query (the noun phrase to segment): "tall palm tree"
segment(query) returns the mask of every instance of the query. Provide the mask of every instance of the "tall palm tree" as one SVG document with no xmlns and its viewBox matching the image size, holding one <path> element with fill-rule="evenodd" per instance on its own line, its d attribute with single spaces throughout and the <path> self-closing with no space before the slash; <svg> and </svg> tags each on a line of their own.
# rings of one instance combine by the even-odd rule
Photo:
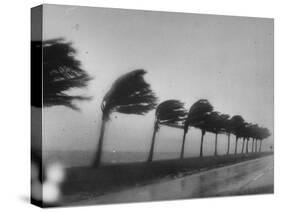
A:
<svg viewBox="0 0 281 212">
<path fill-rule="evenodd" d="M 241 152 L 242 155 L 244 152 L 245 147 L 246 137 L 242 137 L 243 139 L 242 147 Z"/>
<path fill-rule="evenodd" d="M 249 152 L 249 143 L 250 137 L 247 137 L 246 140 L 247 140 L 246 143 L 246 154 L 250 153 Z"/>
<path fill-rule="evenodd" d="M 255 146 L 256 140 L 258 136 L 259 130 L 259 126 L 257 124 L 253 124 L 255 125 L 252 125 L 250 131 L 251 131 L 252 145 L 252 152 L 251 150 L 252 154 L 255 150 Z"/>
<path fill-rule="evenodd" d="M 226 114 L 221 114 L 220 113 L 219 118 L 217 121 L 216 128 L 215 132 L 216 132 L 215 150 L 215 155 L 217 155 L 217 139 L 218 133 L 226 133 L 227 131 L 227 127 L 228 121 L 230 116 Z"/>
<path fill-rule="evenodd" d="M 255 143 L 255 152 L 259 151 L 258 150 L 258 138 L 256 138 Z"/>
<path fill-rule="evenodd" d="M 237 154 L 238 140 L 241 136 L 241 132 L 243 127 L 244 127 L 244 120 L 241 115 L 236 115 L 232 117 L 230 123 L 231 121 L 231 125 L 232 133 L 236 136 L 235 145 L 235 153 L 233 154 Z"/>
<path fill-rule="evenodd" d="M 224 124 L 226 134 L 227 134 L 228 141 L 227 146 L 227 150 L 226 154 L 229 155 L 230 151 L 230 138 L 232 131 L 231 124 L 231 120 L 229 119 L 229 115 L 227 119 L 225 119 L 223 126 Z"/>
<path fill-rule="evenodd" d="M 252 135 L 252 131 L 253 125 L 254 124 L 248 123 L 245 130 L 246 144 L 246 154 L 250 153 L 249 152 L 249 141 Z"/>
<path fill-rule="evenodd" d="M 93 164 L 94 167 L 98 167 L 100 164 L 102 152 L 103 140 L 105 129 L 106 123 L 110 118 L 110 113 L 117 112 L 127 114 L 143 115 L 147 113 L 151 110 L 155 108 L 157 104 L 157 99 L 154 93 L 151 89 L 149 84 L 145 81 L 143 76 L 147 72 L 141 69 L 138 69 L 125 74 L 120 77 L 115 81 L 110 89 L 106 94 L 103 99 L 101 107 L 102 113 L 102 122 L 101 126 L 100 135 Z"/>
<path fill-rule="evenodd" d="M 218 143 L 217 138 L 218 140 L 218 134 L 221 133 L 225 132 L 225 125 L 224 127 L 225 122 L 229 117 L 229 116 L 225 114 L 220 114 L 219 112 L 213 111 L 215 112 L 211 112 L 208 121 L 209 119 L 209 127 L 208 131 L 209 131 L 215 134 L 215 148 L 214 155 L 216 156 L 218 155 L 217 151 Z"/>
<path fill-rule="evenodd" d="M 184 122 L 184 129 L 183 140 L 181 150 L 181 158 L 185 157 L 184 156 L 185 141 L 187 132 L 188 132 L 189 126 L 200 126 L 197 124 L 201 124 L 199 123 L 204 122 L 204 120 L 209 113 L 213 111 L 213 107 L 209 102 L 209 101 L 205 99 L 201 99 L 197 101 L 190 107 L 187 118 L 186 119 Z M 203 138 L 205 134 L 205 132 L 202 128 L 201 133 L 202 131 L 201 142 L 201 146 L 203 146 Z"/>
<path fill-rule="evenodd" d="M 241 152 L 242 155 L 244 152 L 245 147 L 246 143 L 246 141 L 248 134 L 248 128 L 250 125 L 249 123 L 245 122 L 244 122 L 242 127 L 241 125 L 240 134 L 240 135 L 243 139 L 242 147 Z"/>
<path fill-rule="evenodd" d="M 263 127 L 259 129 L 259 137 L 260 139 L 259 152 L 261 152 L 262 144 L 263 140 L 267 138 L 271 135 L 270 131 L 266 128 L 263 128 Z"/>
<path fill-rule="evenodd" d="M 148 162 L 151 162 L 153 159 L 154 148 L 155 142 L 156 133 L 160 130 L 160 125 L 164 125 L 172 127 L 183 128 L 183 121 L 186 117 L 187 113 L 186 109 L 184 107 L 184 103 L 181 102 L 177 100 L 167 100 L 158 105 L 156 109 L 155 116 L 154 128 L 151 145 L 148 158 Z"/>
<path fill-rule="evenodd" d="M 245 151 L 247 155 L 249 152 L 249 139 L 251 138 L 247 137 L 246 138 L 246 150 Z"/>
<path fill-rule="evenodd" d="M 80 109 L 73 103 L 76 101 L 85 100 L 89 100 L 92 98 L 82 95 L 72 95 L 69 91 L 73 89 L 81 89 L 87 87 L 88 83 L 92 79 L 86 71 L 82 68 L 82 64 L 76 57 L 76 50 L 70 42 L 66 42 L 63 38 L 42 41 L 31 41 L 31 58 L 36 59 L 31 62 L 31 106 L 38 108 L 56 106 L 64 106 L 76 110 Z M 44 178 L 45 167 L 42 163 L 42 151 L 37 151 L 37 140 L 35 142 L 32 137 L 31 158 L 32 162 L 39 168 L 38 179 L 43 184 Z M 40 61 L 41 59 L 43 67 L 41 67 Z M 39 56 L 39 61 L 37 60 Z M 38 69 L 38 64 L 40 68 Z"/>
<path fill-rule="evenodd" d="M 252 154 L 254 151 L 255 139 L 256 138 L 252 137 L 252 152 L 251 150 Z"/>
</svg>

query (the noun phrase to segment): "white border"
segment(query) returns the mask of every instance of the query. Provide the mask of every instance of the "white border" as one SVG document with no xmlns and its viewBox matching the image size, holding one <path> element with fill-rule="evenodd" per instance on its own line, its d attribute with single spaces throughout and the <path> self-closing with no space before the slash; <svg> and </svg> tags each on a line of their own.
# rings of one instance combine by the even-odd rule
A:
<svg viewBox="0 0 281 212">
<path fill-rule="evenodd" d="M 2 1 L 0 14 L 1 28 L 1 67 L 1 80 L 0 84 L 1 98 L 1 125 L 0 129 L 1 141 L 0 168 L 1 166 L 0 183 L 0 211 L 37 211 L 39 209 L 27 203 L 27 196 L 29 193 L 29 172 L 30 168 L 29 164 L 30 124 L 30 107 L 29 84 L 30 80 L 29 69 L 30 7 L 43 3 L 64 4 L 105 7 L 152 10 L 199 13 L 243 16 L 266 17 L 275 19 L 275 64 L 275 183 L 275 195 L 263 195 L 238 197 L 216 198 L 193 200 L 144 203 L 103 206 L 81 207 L 53 209 L 63 211 L 75 210 L 90 211 L 97 210 L 103 212 L 115 211 L 130 212 L 133 210 L 137 212 L 146 211 L 160 211 L 164 212 L 177 211 L 226 211 L 230 212 L 245 211 L 280 211 L 280 167 L 280 117 L 280 59 L 280 37 L 281 39 L 280 27 L 281 16 L 280 9 L 280 1 L 276 0 L 155 0 L 50 0 L 46 1 L 32 0 L 25 1 L 19 0 Z"/>
</svg>

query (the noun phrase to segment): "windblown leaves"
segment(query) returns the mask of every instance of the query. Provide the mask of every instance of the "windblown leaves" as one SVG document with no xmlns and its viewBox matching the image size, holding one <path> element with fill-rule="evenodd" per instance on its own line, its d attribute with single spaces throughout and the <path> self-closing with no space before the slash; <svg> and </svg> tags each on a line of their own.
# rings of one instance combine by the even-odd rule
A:
<svg viewBox="0 0 281 212">
<path fill-rule="evenodd" d="M 265 139 L 271 135 L 270 131 L 266 128 L 262 127 L 259 129 L 258 136 L 258 138 L 261 139 Z"/>
<path fill-rule="evenodd" d="M 89 100 L 90 98 L 85 96 L 77 95 L 72 95 L 65 93 L 73 88 L 81 88 L 86 87 L 88 82 L 92 79 L 87 73 L 86 71 L 82 69 L 80 61 L 75 58 L 76 51 L 69 42 L 65 42 L 61 37 L 60 39 L 47 40 L 42 43 L 43 51 L 43 105 L 46 106 L 62 105 L 74 109 L 78 109 L 73 103 L 74 100 Z"/>
<path fill-rule="evenodd" d="M 183 125 L 182 121 L 186 119 L 187 113 L 186 109 L 184 107 L 184 103 L 181 102 L 177 100 L 167 100 L 158 105 L 157 109 L 156 110 L 156 115 L 155 113 L 157 123 L 170 126 L 181 126 Z"/>
<path fill-rule="evenodd" d="M 213 107 L 209 102 L 208 100 L 204 99 L 200 99 L 192 105 L 188 113 L 188 116 L 186 120 L 186 125 L 197 126 L 202 122 L 204 122 L 207 115 L 211 113 L 213 111 Z"/>
<path fill-rule="evenodd" d="M 135 70 L 124 75 L 119 78 L 114 82 L 112 86 L 103 99 L 101 108 L 103 112 L 105 120 L 109 118 L 110 113 L 117 112 L 127 114 L 132 114 L 143 115 L 156 107 L 157 103 L 157 99 L 155 95 L 150 88 L 150 85 L 145 81 L 143 77 L 146 71 L 139 69 L 140 70 Z"/>
<path fill-rule="evenodd" d="M 233 116 L 230 120 L 230 124 L 231 132 L 235 135 L 239 137 L 241 137 L 242 132 L 244 127 L 245 127 L 245 122 L 241 115 L 237 115 Z"/>
<path fill-rule="evenodd" d="M 220 114 L 219 123 L 219 128 L 221 128 L 221 132 L 225 132 L 224 133 L 228 131 L 228 125 L 230 118 L 231 117 L 227 114 Z"/>
<path fill-rule="evenodd" d="M 228 115 L 224 114 L 220 114 L 219 112 L 215 111 L 213 111 L 206 115 L 205 120 L 203 123 L 203 128 L 204 126 L 205 130 L 213 133 L 222 133 L 226 131 L 225 127 L 225 123 L 226 123 L 229 117 Z"/>
<path fill-rule="evenodd" d="M 270 131 L 266 128 L 262 127 L 260 127 L 256 124 L 254 125 L 249 125 L 247 130 L 247 134 L 249 138 L 250 137 L 257 139 L 265 139 L 271 135 Z"/>
<path fill-rule="evenodd" d="M 246 138 L 250 138 L 251 137 L 250 130 L 250 129 L 252 125 L 253 124 L 245 122 L 244 121 L 243 126 L 240 127 L 238 135 L 240 137 Z"/>
</svg>

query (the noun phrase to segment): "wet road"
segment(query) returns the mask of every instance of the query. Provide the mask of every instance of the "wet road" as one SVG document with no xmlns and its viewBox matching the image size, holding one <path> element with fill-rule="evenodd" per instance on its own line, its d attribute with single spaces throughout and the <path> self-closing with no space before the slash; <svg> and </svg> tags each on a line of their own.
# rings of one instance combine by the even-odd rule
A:
<svg viewBox="0 0 281 212">
<path fill-rule="evenodd" d="M 265 157 L 228 166 L 215 169 L 176 179 L 148 185 L 105 195 L 90 201 L 84 202 L 86 204 L 99 204 L 129 202 L 149 201 L 192 198 L 229 195 L 243 194 L 258 193 L 262 193 L 266 191 L 273 192 L 273 156 Z"/>
</svg>

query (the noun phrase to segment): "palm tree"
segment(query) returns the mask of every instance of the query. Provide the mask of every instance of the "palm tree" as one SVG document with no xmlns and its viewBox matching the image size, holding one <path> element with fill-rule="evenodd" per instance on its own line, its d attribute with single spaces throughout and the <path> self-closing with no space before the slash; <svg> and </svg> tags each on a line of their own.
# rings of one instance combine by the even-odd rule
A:
<svg viewBox="0 0 281 212">
<path fill-rule="evenodd" d="M 257 137 L 258 133 L 259 126 L 257 124 L 253 124 L 249 126 L 249 137 L 252 138 L 251 150 L 252 154 L 254 151 L 255 141 Z"/>
<path fill-rule="evenodd" d="M 262 129 L 258 126 L 255 133 L 255 137 L 254 148 L 254 152 L 257 152 L 258 146 L 258 140 L 260 137 L 260 129 Z"/>
<path fill-rule="evenodd" d="M 216 128 L 215 132 L 216 130 L 216 135 L 215 150 L 215 155 L 217 155 L 217 137 L 218 133 L 223 133 L 227 132 L 227 126 L 229 119 L 230 116 L 226 114 L 221 114 L 220 113 L 219 118 L 217 121 Z M 229 142 L 229 137 L 228 140 Z M 228 148 L 229 150 L 229 145 Z"/>
<path fill-rule="evenodd" d="M 245 130 L 246 145 L 246 154 L 250 153 L 249 152 L 249 141 L 252 136 L 252 133 L 253 125 L 254 124 L 248 123 Z"/>
<path fill-rule="evenodd" d="M 220 114 L 219 112 L 213 111 L 215 112 L 211 112 L 209 118 L 208 117 L 209 123 L 208 131 L 214 133 L 215 135 L 215 148 L 214 155 L 217 156 L 217 148 L 218 144 L 217 140 L 218 138 L 218 134 L 221 133 L 225 132 L 225 125 L 224 127 L 225 122 L 229 117 L 229 116 L 225 114 Z"/>
<path fill-rule="evenodd" d="M 230 121 L 231 122 L 231 126 L 232 132 L 236 137 L 235 144 L 235 154 L 237 154 L 238 139 L 241 137 L 241 133 L 242 129 L 244 126 L 244 120 L 241 115 L 236 115 L 232 117 Z"/>
<path fill-rule="evenodd" d="M 43 60 L 43 71 L 42 75 L 43 85 L 43 106 L 46 107 L 55 106 L 59 106 L 59 105 L 68 107 L 72 109 L 78 110 L 78 107 L 72 102 L 78 100 L 89 100 L 92 98 L 79 95 L 71 95 L 67 93 L 70 89 L 77 88 L 83 88 L 87 86 L 88 82 L 92 79 L 87 73 L 81 66 L 81 62 L 75 58 L 76 50 L 72 47 L 72 43 L 65 41 L 62 37 L 57 39 L 47 40 L 42 42 Z M 32 98 L 32 105 L 38 107 L 42 104 L 42 98 Z M 37 48 L 37 42 L 32 43 L 32 48 Z M 36 90 L 32 89 L 32 92 L 39 92 Z M 32 97 L 37 94 L 32 93 Z"/>
<path fill-rule="evenodd" d="M 245 153 L 244 152 L 245 144 L 246 139 L 247 138 L 243 137 L 243 141 L 242 145 L 241 154 Z"/>
<path fill-rule="evenodd" d="M 249 123 L 245 122 L 244 123 L 240 130 L 240 135 L 243 139 L 242 149 L 241 150 L 241 154 L 244 153 L 246 138 L 247 140 L 248 133 L 249 129 L 248 131 Z"/>
<path fill-rule="evenodd" d="M 232 131 L 231 126 L 231 122 L 229 118 L 229 115 L 228 118 L 225 120 L 223 126 L 224 124 L 226 135 L 227 133 L 228 141 L 227 150 L 226 154 L 229 155 L 230 151 L 230 138 Z"/>
<path fill-rule="evenodd" d="M 158 105 L 155 114 L 154 130 L 153 133 L 151 145 L 148 158 L 148 162 L 151 162 L 153 159 L 154 148 L 155 140 L 156 133 L 157 133 L 160 127 L 160 125 L 164 125 L 172 127 L 184 128 L 182 123 L 185 118 L 186 118 L 187 112 L 185 108 L 184 107 L 184 103 L 181 102 L 177 100 L 167 100 Z"/>
<path fill-rule="evenodd" d="M 76 110 L 80 109 L 72 102 L 82 100 L 89 100 L 92 98 L 81 95 L 71 95 L 68 91 L 78 88 L 83 88 L 87 86 L 89 81 L 92 79 L 82 67 L 81 62 L 76 57 L 76 51 L 70 42 L 66 42 L 63 38 L 57 38 L 59 39 L 46 40 L 42 42 L 40 41 L 31 41 L 31 57 L 36 59 L 31 61 L 31 106 L 38 108 L 56 106 L 64 106 Z M 38 142 L 32 142 L 31 155 L 32 163 L 39 167 L 38 179 L 42 184 L 45 167 L 42 163 L 42 151 L 37 151 L 33 144 Z M 43 67 L 40 66 L 42 61 Z M 38 64 L 41 69 L 38 69 Z M 42 56 L 42 58 L 37 58 Z"/>
<path fill-rule="evenodd" d="M 184 130 L 182 146 L 181 151 L 181 158 L 185 157 L 184 156 L 185 139 L 189 128 L 189 126 L 199 126 L 200 123 L 203 122 L 207 115 L 212 111 L 213 111 L 213 107 L 209 102 L 209 101 L 205 99 L 201 99 L 197 101 L 191 106 L 186 119 L 184 122 Z M 205 132 L 202 127 L 201 146 L 202 149 L 203 147 L 203 138 L 205 134 Z M 201 152 L 200 155 L 202 155 Z"/>
<path fill-rule="evenodd" d="M 250 153 L 249 152 L 249 143 L 250 137 L 247 137 L 246 140 L 247 140 L 246 145 L 246 154 Z"/>
<path fill-rule="evenodd" d="M 260 144 L 259 147 L 259 152 L 261 152 L 262 145 L 262 141 L 271 135 L 270 131 L 266 128 L 260 128 L 259 131 Z"/>
<path fill-rule="evenodd" d="M 102 113 L 102 121 L 100 135 L 93 164 L 94 167 L 98 167 L 100 163 L 102 151 L 104 133 L 106 124 L 109 119 L 111 113 L 116 112 L 127 114 L 143 115 L 147 113 L 151 110 L 155 108 L 157 104 L 157 99 L 155 95 L 150 88 L 150 85 L 145 81 L 143 77 L 146 71 L 139 69 L 130 72 L 121 76 L 115 81 L 110 89 L 106 94 L 103 99 L 101 107 Z"/>
<path fill-rule="evenodd" d="M 252 154 L 254 151 L 255 139 L 256 138 L 252 137 L 252 152 L 251 150 Z"/>
<path fill-rule="evenodd" d="M 258 148 L 258 138 L 256 138 L 255 143 L 255 152 L 257 152 Z"/>
</svg>

